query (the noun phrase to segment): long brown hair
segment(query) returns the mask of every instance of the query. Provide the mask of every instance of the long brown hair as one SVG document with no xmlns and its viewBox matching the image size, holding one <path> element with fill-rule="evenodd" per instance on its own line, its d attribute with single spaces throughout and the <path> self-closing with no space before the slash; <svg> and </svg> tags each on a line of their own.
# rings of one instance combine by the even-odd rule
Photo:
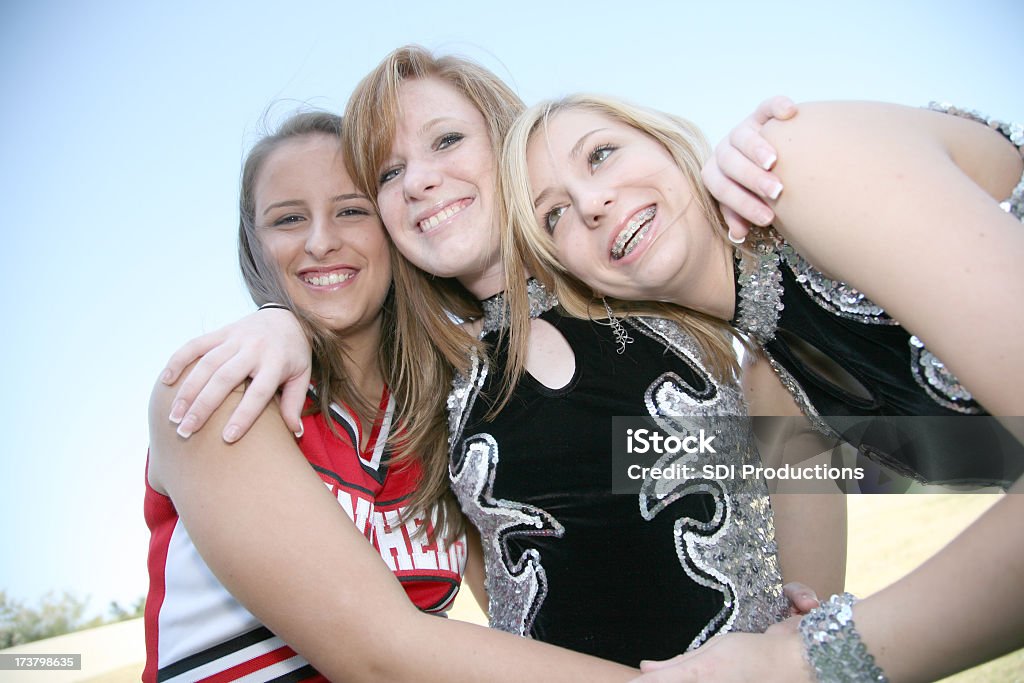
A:
<svg viewBox="0 0 1024 683">
<path fill-rule="evenodd" d="M 310 135 L 326 135 L 341 143 L 342 117 L 327 112 L 311 111 L 292 115 L 272 133 L 262 138 L 250 151 L 243 166 L 239 204 L 239 259 L 244 281 L 256 304 L 272 302 L 283 303 L 295 314 L 311 344 L 313 356 L 313 380 L 318 389 L 313 411 L 327 414 L 331 401 L 342 401 L 361 414 L 375 415 L 378 406 L 359 391 L 350 380 L 345 364 L 349 361 L 343 335 L 328 328 L 314 316 L 294 304 L 283 285 L 278 269 L 266 255 L 256 231 L 254 186 L 269 155 L 285 142 Z M 384 379 L 392 391 L 396 404 L 391 441 L 395 454 L 389 462 L 398 467 L 407 460 L 432 455 L 436 461 L 436 451 L 443 450 L 443 439 L 437 439 L 432 423 L 421 419 L 422 412 L 407 390 L 409 382 L 397 360 L 401 355 L 398 350 L 405 337 L 399 333 L 399 327 L 408 325 L 406 307 L 396 307 L 395 289 L 393 285 L 385 298 L 381 313 L 381 342 L 376 357 Z M 431 489 L 420 484 L 409 500 L 406 515 L 434 518 L 436 527 L 449 540 L 462 530 L 462 520 L 450 496 L 434 509 L 442 497 L 435 487 Z M 392 245 L 390 249 L 392 267 L 403 261 Z M 327 423 L 336 432 L 332 420 Z"/>
<path fill-rule="evenodd" d="M 423 478 L 416 496 L 445 500 L 449 520 L 462 522 L 448 484 L 448 431 L 446 399 L 455 371 L 468 371 L 469 358 L 479 342 L 451 319 L 472 320 L 483 314 L 478 300 L 455 279 L 435 277 L 396 255 L 393 269 L 395 292 L 395 350 L 393 388 L 398 402 L 416 408 L 415 420 L 410 420 L 410 440 L 417 444 L 423 463 Z M 357 85 L 348 102 L 344 118 L 343 142 L 346 160 L 356 186 L 377 204 L 380 170 L 390 152 L 400 114 L 400 90 L 404 81 L 434 78 L 451 85 L 480 111 L 486 121 L 495 161 L 499 155 L 504 135 L 517 115 L 525 108 L 513 91 L 486 68 L 456 56 L 436 56 L 420 46 L 410 45 L 393 50 Z"/>
<path fill-rule="evenodd" d="M 243 164 L 239 200 L 238 252 L 243 279 L 256 305 L 272 302 L 285 304 L 298 319 L 311 344 L 313 353 L 313 379 L 318 389 L 318 411 L 327 414 L 331 400 L 341 400 L 361 414 L 373 414 L 377 409 L 352 384 L 345 369 L 347 355 L 342 337 L 292 301 L 283 285 L 278 268 L 265 253 L 255 225 L 255 184 L 269 156 L 285 142 L 309 136 L 322 135 L 340 141 L 341 117 L 327 112 L 311 111 L 292 114 L 274 132 L 263 137 L 252 147 Z M 394 327 L 393 294 L 389 292 L 382 310 L 382 338 L 387 339 L 392 336 L 388 331 Z M 383 368 L 387 358 L 382 354 L 379 359 Z"/>
</svg>

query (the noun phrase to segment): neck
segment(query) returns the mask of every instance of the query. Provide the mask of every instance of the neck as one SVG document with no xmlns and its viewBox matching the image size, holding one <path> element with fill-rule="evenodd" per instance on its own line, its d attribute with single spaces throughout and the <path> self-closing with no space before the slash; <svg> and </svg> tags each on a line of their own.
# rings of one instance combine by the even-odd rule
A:
<svg viewBox="0 0 1024 683">
<path fill-rule="evenodd" d="M 495 265 L 490 267 L 482 273 L 477 274 L 460 276 L 457 278 L 464 287 L 479 300 L 485 300 L 505 290 L 505 280 L 504 271 L 500 261 Z"/>
<path fill-rule="evenodd" d="M 381 339 L 380 321 L 376 320 L 370 328 L 350 335 L 344 334 L 345 355 L 344 369 L 352 384 L 369 405 L 375 408 L 383 390 L 384 382 L 377 355 Z"/>
<path fill-rule="evenodd" d="M 680 305 L 725 321 L 732 320 L 736 308 L 734 281 L 734 249 L 720 240 L 716 240 L 712 248 L 712 253 L 705 259 L 703 268 L 694 273 L 693 269 L 682 269 L 679 277 L 671 283 L 669 293 L 663 300 Z M 683 270 L 693 273 L 687 277 L 682 275 Z"/>
</svg>

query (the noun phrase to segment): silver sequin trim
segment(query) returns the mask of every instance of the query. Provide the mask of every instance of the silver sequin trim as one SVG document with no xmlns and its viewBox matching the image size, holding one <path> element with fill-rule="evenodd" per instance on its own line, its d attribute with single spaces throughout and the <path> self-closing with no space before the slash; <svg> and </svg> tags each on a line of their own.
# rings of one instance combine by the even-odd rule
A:
<svg viewBox="0 0 1024 683">
<path fill-rule="evenodd" d="M 508 326 L 508 307 L 505 301 L 504 293 L 500 293 L 481 302 L 484 314 L 481 336 L 501 329 Z M 534 278 L 528 278 L 527 283 L 527 290 L 530 309 L 530 319 L 535 318 L 558 305 L 557 297 Z"/>
<path fill-rule="evenodd" d="M 911 336 L 908 342 L 910 351 L 914 379 L 935 402 L 949 409 L 966 414 L 980 414 L 984 412 L 980 405 L 975 402 L 972 395 L 933 353 L 927 350 L 921 340 L 915 336 Z"/>
<path fill-rule="evenodd" d="M 943 362 L 928 350 L 919 338 L 912 336 L 909 340 L 912 373 L 919 386 L 937 403 L 948 409 L 967 414 L 979 414 L 984 412 L 971 394 L 947 368 Z M 981 123 L 1001 133 L 1015 146 L 1024 158 L 1024 128 L 1019 124 L 1005 123 L 973 110 L 959 108 L 947 103 L 932 102 L 927 106 L 931 110 L 961 117 Z M 999 204 L 1001 208 L 1024 223 L 1024 173 L 1011 193 L 1011 197 Z"/>
<path fill-rule="evenodd" d="M 537 550 L 530 548 L 515 557 L 509 546 L 510 539 L 521 536 L 564 536 L 564 527 L 549 513 L 534 506 L 493 497 L 493 486 L 499 459 L 498 445 L 492 435 L 484 433 L 466 439 L 460 457 L 453 461 L 455 468 L 450 470 L 452 486 L 468 519 L 479 529 L 483 546 L 486 578 L 485 586 L 489 599 L 489 622 L 491 627 L 528 637 L 548 590 L 547 578 Z"/>
<path fill-rule="evenodd" d="M 975 110 L 963 109 L 946 102 L 932 102 L 927 106 L 931 110 L 977 121 L 999 132 L 1015 146 L 1024 159 L 1024 126 L 1017 123 L 1008 123 L 1000 121 Z M 1015 217 L 1024 222 L 1024 173 L 1022 177 L 1011 193 L 1011 197 L 1000 203 L 1001 208 Z"/>
<path fill-rule="evenodd" d="M 764 480 L 737 478 L 723 482 L 700 479 L 682 480 L 645 480 L 639 499 L 641 515 L 649 521 L 664 510 L 671 514 L 671 505 L 689 494 L 709 493 L 715 501 L 715 512 L 708 523 L 681 516 L 674 524 L 674 544 L 681 567 L 694 582 L 723 593 L 724 606 L 688 645 L 689 650 L 697 647 L 715 634 L 728 631 L 761 632 L 784 617 L 788 608 L 784 599 L 768 491 Z M 749 422 L 735 418 L 747 414 L 740 388 L 716 383 L 700 362 L 700 352 L 692 340 L 674 322 L 656 318 L 628 318 L 637 330 L 659 341 L 690 365 L 706 385 L 694 388 L 672 372 L 663 373 L 645 392 L 645 402 L 649 413 L 662 430 L 681 437 L 713 424 L 717 443 L 724 444 L 717 454 L 673 454 L 662 457 L 655 467 L 670 467 L 675 463 L 691 466 L 761 464 Z M 714 417 L 732 416 L 716 421 Z"/>
<path fill-rule="evenodd" d="M 489 370 L 486 360 L 481 358 L 477 349 L 473 349 L 471 353 L 469 374 L 456 373 L 452 382 L 452 387 L 446 402 L 449 424 L 448 445 L 451 458 L 455 445 L 460 437 L 465 426 L 465 421 L 476 398 L 485 383 Z"/>
<path fill-rule="evenodd" d="M 780 313 L 783 309 L 782 297 L 783 293 L 782 277 L 779 268 L 780 257 L 770 243 L 758 242 L 753 245 L 754 254 L 737 250 L 738 281 L 740 285 L 735 323 L 738 328 L 747 332 L 763 343 L 774 339 Z"/>
<path fill-rule="evenodd" d="M 834 315 L 866 324 L 887 325 L 898 325 L 899 323 L 887 315 L 885 311 L 857 289 L 843 282 L 828 278 L 808 262 L 785 240 L 779 239 L 779 250 L 782 258 L 793 273 L 797 281 L 814 302 Z"/>
<path fill-rule="evenodd" d="M 495 439 L 487 433 L 473 435 L 461 442 L 465 423 L 489 373 L 488 359 L 474 348 L 468 376 L 456 373 L 447 401 L 449 416 L 449 472 L 452 488 L 470 522 L 479 529 L 482 542 L 486 577 L 485 586 L 489 599 L 489 620 L 491 627 L 527 636 L 547 594 L 547 579 L 538 550 L 530 548 L 519 557 L 512 557 L 508 545 L 509 538 L 525 535 L 563 536 L 564 528 L 554 517 L 542 509 L 514 501 L 494 499 L 492 494 L 499 453 Z M 479 337 L 499 329 L 507 319 L 504 297 L 500 294 L 481 303 L 484 310 L 483 327 Z M 532 277 L 528 282 L 531 319 L 557 305 L 557 299 Z"/>
<path fill-rule="evenodd" d="M 802 413 L 807 417 L 815 430 L 829 437 L 836 438 L 841 438 L 828 424 L 817 411 L 800 385 L 784 366 L 773 358 L 767 350 L 761 349 L 782 384 L 789 392 Z"/>
</svg>

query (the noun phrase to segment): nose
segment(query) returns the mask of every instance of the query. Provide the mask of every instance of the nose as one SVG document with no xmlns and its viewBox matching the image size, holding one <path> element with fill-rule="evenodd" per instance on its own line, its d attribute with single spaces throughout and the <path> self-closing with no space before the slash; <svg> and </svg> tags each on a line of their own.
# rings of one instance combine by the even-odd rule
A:
<svg viewBox="0 0 1024 683">
<path fill-rule="evenodd" d="M 442 184 L 443 177 L 435 165 L 427 161 L 408 161 L 403 177 L 403 191 L 406 199 L 417 199 L 421 198 Z"/>
<path fill-rule="evenodd" d="M 324 260 L 330 253 L 341 248 L 342 244 L 342 231 L 329 221 L 322 218 L 316 218 L 311 221 L 306 237 L 305 250 L 312 257 L 320 261 Z"/>
<path fill-rule="evenodd" d="M 605 186 L 590 186 L 583 191 L 579 204 L 585 224 L 590 228 L 597 228 L 615 204 L 615 193 L 613 188 Z"/>
</svg>

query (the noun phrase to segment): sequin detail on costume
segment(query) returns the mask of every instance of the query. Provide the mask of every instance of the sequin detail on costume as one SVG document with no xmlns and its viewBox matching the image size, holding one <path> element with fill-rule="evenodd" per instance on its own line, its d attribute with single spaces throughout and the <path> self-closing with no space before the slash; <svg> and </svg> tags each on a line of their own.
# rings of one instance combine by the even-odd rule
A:
<svg viewBox="0 0 1024 683">
<path fill-rule="evenodd" d="M 773 339 L 777 328 L 779 315 L 783 308 L 782 297 L 783 293 L 782 278 L 779 269 L 780 258 L 770 243 L 758 242 L 753 245 L 753 254 L 737 250 L 736 254 L 739 271 L 738 281 L 740 286 L 735 323 L 738 328 L 751 334 L 761 342 L 765 343 Z"/>
<path fill-rule="evenodd" d="M 971 394 L 934 354 L 927 350 L 919 338 L 912 335 L 908 341 L 914 379 L 934 401 L 947 408 L 966 414 L 981 414 L 985 411 L 973 398 Z"/>
<path fill-rule="evenodd" d="M 473 349 L 470 359 L 470 370 L 468 376 L 457 372 L 453 378 L 452 387 L 446 402 L 449 423 L 448 436 L 449 459 L 455 456 L 454 447 L 465 426 L 465 421 L 469 415 L 474 402 L 485 382 L 488 374 L 488 366 L 486 362 L 481 360 L 477 349 Z"/>
<path fill-rule="evenodd" d="M 505 301 L 504 291 L 480 302 L 483 309 L 483 325 L 480 337 L 508 326 L 508 307 Z M 548 291 L 546 287 L 534 278 L 528 278 L 527 283 L 527 290 L 531 319 L 535 318 L 559 304 L 554 294 Z"/>
<path fill-rule="evenodd" d="M 672 514 L 672 504 L 690 494 L 711 494 L 715 507 L 711 521 L 704 522 L 685 516 L 675 520 L 673 542 L 682 569 L 694 582 L 723 593 L 723 607 L 690 642 L 688 649 L 696 648 L 715 634 L 728 631 L 761 632 L 784 617 L 788 607 L 784 599 L 768 491 L 762 478 L 740 478 L 729 480 L 727 486 L 720 481 L 700 479 L 680 480 L 644 480 L 639 497 L 640 514 L 649 521 L 660 513 Z M 742 397 L 737 387 L 716 384 L 697 360 L 701 357 L 694 342 L 673 322 L 655 318 L 629 318 L 629 322 L 641 332 L 658 340 L 690 365 L 703 386 L 692 386 L 670 371 L 655 379 L 644 395 L 648 412 L 663 431 L 681 437 L 712 426 L 716 435 L 717 453 L 687 454 L 683 452 L 662 456 L 654 467 L 671 468 L 673 464 L 686 465 L 698 470 L 705 465 L 761 465 L 750 422 L 736 418 L 747 414 Z"/>
<path fill-rule="evenodd" d="M 512 557 L 508 544 L 509 539 L 519 536 L 563 536 L 564 528 L 553 516 L 537 507 L 503 499 L 495 500 L 492 493 L 500 453 L 495 439 L 490 434 L 476 434 L 465 441 L 461 450 L 457 448 L 475 400 L 484 386 L 489 372 L 488 360 L 474 348 L 468 375 L 456 373 L 447 401 L 449 416 L 449 474 L 452 487 L 467 517 L 480 532 L 486 573 L 485 586 L 489 599 L 489 622 L 491 627 L 525 636 L 529 635 L 536 617 L 547 595 L 547 578 L 537 549 L 529 549 L 516 558 Z M 480 303 L 484 311 L 481 339 L 488 333 L 499 330 L 507 321 L 507 306 L 502 292 Z M 527 283 L 531 319 L 557 305 L 557 299 L 531 277 Z"/>
<path fill-rule="evenodd" d="M 833 280 L 825 276 L 795 251 L 789 243 L 779 236 L 776 241 L 783 260 L 792 272 L 796 280 L 812 300 L 823 309 L 837 316 L 865 324 L 884 325 L 899 325 L 898 321 L 892 318 L 879 306 L 858 290 L 840 281 Z M 927 350 L 918 338 L 912 336 L 909 341 L 911 358 L 910 369 L 913 377 L 932 400 L 946 408 L 967 414 L 979 414 L 983 411 L 970 394 L 936 356 Z M 813 416 L 805 410 L 809 418 Z"/>
<path fill-rule="evenodd" d="M 985 410 L 974 400 L 972 395 L 946 367 L 942 361 L 926 349 L 922 341 L 915 336 L 911 336 L 909 342 L 912 370 L 915 380 L 935 402 L 949 409 L 966 414 L 981 414 Z M 927 109 L 979 122 L 999 132 L 1013 144 L 1024 159 L 1024 126 L 1012 123 L 1004 123 L 977 111 L 959 108 L 948 103 L 930 102 Z M 1011 196 L 998 205 L 1007 213 L 1024 222 L 1024 173 L 1012 192 Z"/>
<path fill-rule="evenodd" d="M 857 289 L 843 282 L 828 278 L 796 252 L 788 242 L 779 237 L 778 248 L 782 259 L 794 274 L 796 280 L 812 299 L 817 304 L 834 315 L 866 324 L 889 325 L 898 325 L 899 323 L 887 315 L 885 311 Z"/>
<path fill-rule="evenodd" d="M 485 586 L 489 599 L 489 623 L 491 627 L 525 636 L 530 634 L 535 619 L 547 595 L 548 583 L 538 550 L 529 548 L 516 557 L 508 545 L 511 539 L 523 536 L 564 536 L 564 527 L 547 512 L 534 506 L 493 497 L 493 486 L 499 459 L 498 445 L 490 434 L 477 434 L 466 440 L 459 458 L 453 459 L 450 471 L 452 486 L 463 503 L 466 515 L 479 530 L 484 549 L 486 579 Z"/>
<path fill-rule="evenodd" d="M 838 434 L 831 428 L 814 407 L 801 386 L 785 367 L 772 357 L 768 350 L 763 351 L 770 365 L 782 384 L 791 395 L 803 414 L 808 418 L 813 428 L 828 437 L 840 438 Z"/>
<path fill-rule="evenodd" d="M 774 339 L 781 311 L 784 310 L 782 277 L 779 263 L 784 262 L 809 298 L 823 309 L 837 316 L 865 324 L 897 326 L 898 322 L 860 291 L 846 283 L 828 278 L 806 260 L 780 236 L 773 234 L 770 239 L 756 243 L 752 254 L 737 250 L 739 292 L 735 325 L 763 344 Z M 945 408 L 966 414 L 979 414 L 985 412 L 970 393 L 946 367 L 943 362 L 926 348 L 918 337 L 910 337 L 911 375 L 932 400 Z M 1024 141 L 1024 132 L 1020 125 L 1000 123 L 977 113 L 932 103 L 932 109 L 982 122 L 999 131 L 1020 148 Z M 1024 222 L 1024 174 L 1009 198 L 999 206 Z M 779 365 L 773 361 L 773 367 L 808 417 L 818 418 L 817 413 L 808 411 L 810 404 L 789 373 L 781 374 Z"/>
<path fill-rule="evenodd" d="M 956 107 L 946 102 L 930 102 L 927 108 L 931 110 L 956 116 L 979 122 L 999 132 L 1015 146 L 1024 159 L 1024 128 L 1021 124 L 1002 122 L 977 111 Z M 1010 197 L 999 204 L 1003 210 L 1024 222 L 1024 173 L 1022 178 L 1012 191 Z"/>
</svg>

